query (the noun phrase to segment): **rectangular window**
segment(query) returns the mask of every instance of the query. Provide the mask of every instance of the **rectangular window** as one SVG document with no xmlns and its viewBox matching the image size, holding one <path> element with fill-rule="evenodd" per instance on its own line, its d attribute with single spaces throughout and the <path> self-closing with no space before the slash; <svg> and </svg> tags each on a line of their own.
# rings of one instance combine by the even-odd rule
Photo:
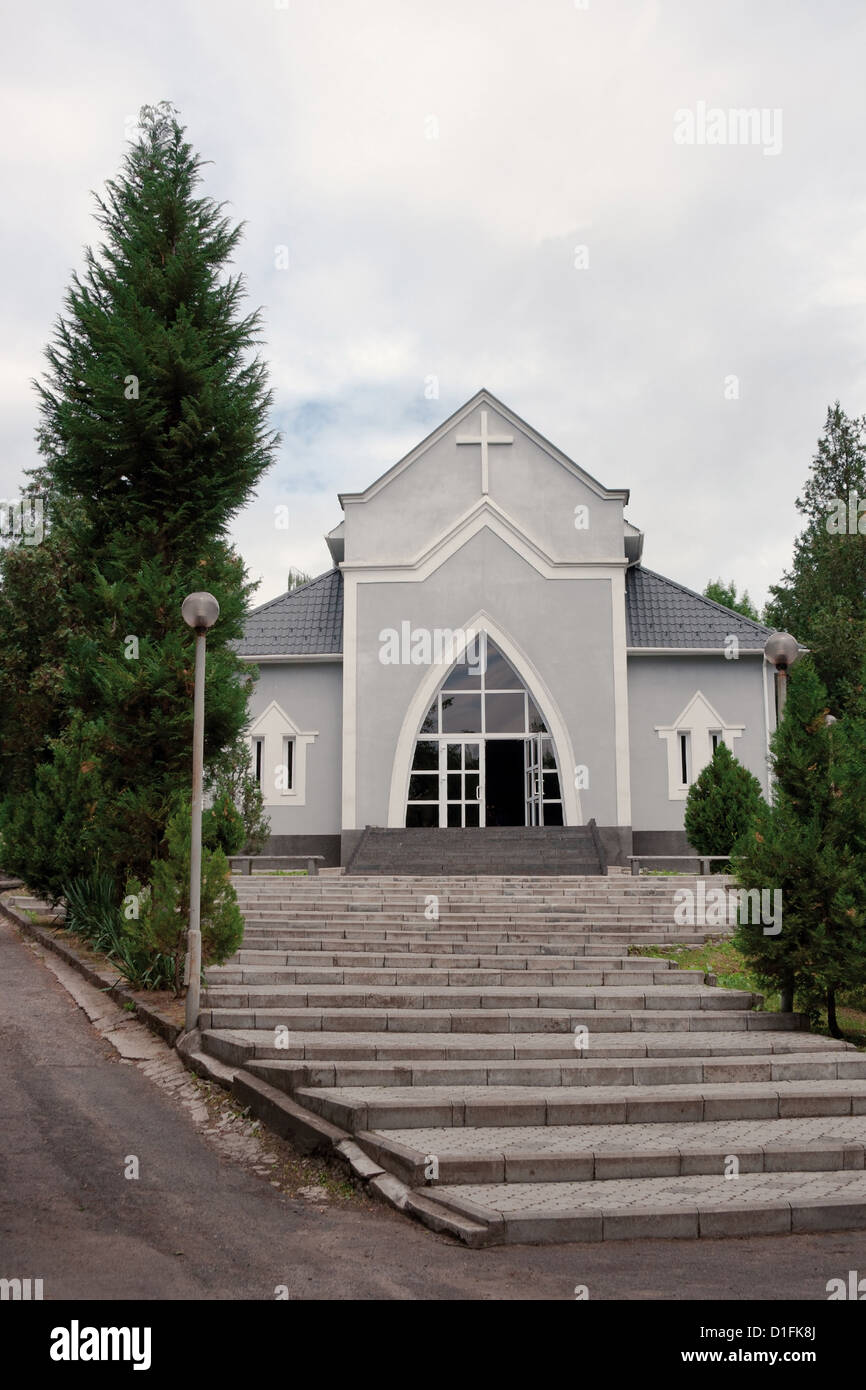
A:
<svg viewBox="0 0 866 1390">
<path fill-rule="evenodd" d="M 294 738 L 287 738 L 284 745 L 285 751 L 285 790 L 289 791 L 293 790 L 294 764 Z"/>
<path fill-rule="evenodd" d="M 481 733 L 481 694 L 451 693 L 442 696 L 442 733 Z"/>
<path fill-rule="evenodd" d="M 690 757 L 689 743 L 690 739 L 689 733 L 682 732 L 678 734 L 680 750 L 681 778 L 683 786 L 689 785 Z"/>
<path fill-rule="evenodd" d="M 721 740 L 721 732 L 713 729 L 710 733 L 712 753 L 715 753 Z"/>
<path fill-rule="evenodd" d="M 260 787 L 262 783 L 264 744 L 264 738 L 255 738 L 252 740 L 253 762 L 253 770 L 255 779 Z"/>
<path fill-rule="evenodd" d="M 410 775 L 408 797 L 409 802 L 438 802 L 439 792 L 439 777 L 437 773 L 414 773 Z"/>
<path fill-rule="evenodd" d="M 526 730 L 525 693 L 524 692 L 492 693 L 485 695 L 486 733 L 510 733 L 523 734 Z"/>
</svg>

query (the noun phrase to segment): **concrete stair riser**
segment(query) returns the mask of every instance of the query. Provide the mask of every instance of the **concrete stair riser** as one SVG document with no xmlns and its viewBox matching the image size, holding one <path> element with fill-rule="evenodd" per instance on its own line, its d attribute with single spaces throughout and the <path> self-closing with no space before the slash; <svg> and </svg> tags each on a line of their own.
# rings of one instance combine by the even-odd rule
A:
<svg viewBox="0 0 866 1390">
<path fill-rule="evenodd" d="M 302 1008 L 428 1009 L 441 1011 L 518 1010 L 597 1012 L 653 1010 L 693 1012 L 697 1010 L 714 1012 L 750 1009 L 757 998 L 749 992 L 731 991 L 723 993 L 696 984 L 688 988 L 677 983 L 639 986 L 611 985 L 560 988 L 497 986 L 474 987 L 407 985 L 400 987 L 340 984 L 211 985 L 203 992 L 202 1003 L 205 1008 L 253 1008 L 257 1010 L 296 1005 Z"/>
<path fill-rule="evenodd" d="M 276 1044 L 274 1028 L 208 1031 L 205 1044 L 212 1053 L 239 1064 L 249 1060 L 300 1061 L 382 1061 L 411 1063 L 454 1060 L 500 1062 L 516 1060 L 552 1060 L 571 1063 L 577 1054 L 571 1034 L 460 1034 L 300 1032 Z M 588 1058 L 594 1061 L 605 1059 L 705 1060 L 730 1057 L 765 1058 L 826 1052 L 832 1041 L 797 1032 L 775 1033 L 744 1030 L 737 1033 L 676 1033 L 606 1034 L 593 1038 Z M 845 1049 L 845 1056 L 862 1056 L 853 1050 Z"/>
<path fill-rule="evenodd" d="M 681 1060 L 659 1059 L 536 1060 L 490 1061 L 450 1060 L 437 1062 L 393 1061 L 302 1063 L 283 1061 L 250 1063 L 251 1069 L 290 1094 L 299 1088 L 474 1086 L 567 1087 L 710 1085 L 726 1082 L 750 1083 L 784 1081 L 866 1081 L 866 1057 L 829 1052 L 811 1056 L 690 1058 Z"/>
<path fill-rule="evenodd" d="M 737 1173 L 864 1171 L 866 1144 L 845 1134 L 845 1122 L 823 1121 L 823 1127 L 843 1131 L 837 1135 L 815 1138 L 815 1120 L 751 1122 L 755 1138 L 743 1138 L 750 1125 L 739 1124 L 737 1133 L 723 1123 L 694 1126 L 657 1126 L 659 1133 L 640 1148 L 619 1146 L 605 1136 L 604 1126 L 592 1131 L 561 1128 L 559 1152 L 533 1151 L 531 1141 L 519 1137 L 527 1131 L 497 1129 L 362 1131 L 355 1138 L 373 1160 L 383 1162 L 408 1183 L 434 1185 L 425 1175 L 429 1155 L 436 1155 L 439 1184 L 509 1184 L 615 1181 L 661 1177 L 724 1176 L 731 1173 L 731 1148 L 736 1148 Z M 785 1137 L 773 1135 L 774 1128 L 784 1130 Z"/>
<path fill-rule="evenodd" d="M 654 1010 L 629 1012 L 596 1010 L 575 1012 L 534 1009 L 449 1011 L 440 1009 L 349 1007 L 305 1007 L 300 1005 L 290 1008 L 205 1008 L 200 1016 L 202 1028 L 284 1028 L 290 1031 L 345 1031 L 498 1034 L 544 1033 L 570 1035 L 573 1043 L 576 1028 L 585 1029 L 591 1045 L 593 1036 L 640 1033 L 682 1034 L 718 1031 L 798 1030 L 803 1024 L 800 1015 L 775 1015 L 731 1009 L 669 1012 Z"/>
<path fill-rule="evenodd" d="M 529 1126 L 617 1125 L 679 1123 L 700 1124 L 706 1122 L 740 1119 L 761 1120 L 819 1116 L 866 1116 L 866 1082 L 805 1083 L 781 1082 L 766 1085 L 633 1087 L 532 1088 L 532 1095 L 521 1094 L 521 1088 L 451 1086 L 446 1094 L 430 1086 L 425 1094 L 412 1093 L 409 1088 L 393 1087 L 389 1096 L 366 1094 L 371 1088 L 300 1088 L 292 1094 L 305 1106 L 348 1131 L 461 1126 L 483 1127 L 519 1124 Z"/>
</svg>

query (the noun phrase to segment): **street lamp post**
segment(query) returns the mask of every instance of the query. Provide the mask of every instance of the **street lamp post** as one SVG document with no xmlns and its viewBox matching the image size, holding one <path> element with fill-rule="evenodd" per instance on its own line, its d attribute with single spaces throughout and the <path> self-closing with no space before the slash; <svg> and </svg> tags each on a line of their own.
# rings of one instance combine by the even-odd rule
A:
<svg viewBox="0 0 866 1390">
<path fill-rule="evenodd" d="M 188 1033 L 197 1026 L 200 998 L 201 955 L 200 907 L 201 889 L 201 856 L 204 724 L 205 656 L 206 635 L 219 616 L 219 603 L 209 592 L 194 592 L 186 597 L 181 608 L 183 619 L 195 633 L 194 711 L 192 783 L 190 883 L 187 947 L 188 985 L 186 999 L 185 1027 Z"/>
<path fill-rule="evenodd" d="M 764 651 L 766 659 L 774 666 L 776 673 L 775 689 L 776 697 L 776 722 L 778 726 L 784 714 L 787 692 L 787 678 L 789 669 L 799 657 L 799 648 L 796 639 L 790 634 L 783 632 L 773 632 L 766 641 Z M 794 989 L 793 984 L 790 980 L 782 983 L 780 991 L 780 1011 L 784 1013 L 792 1013 L 794 1005 Z"/>
<path fill-rule="evenodd" d="M 797 660 L 799 653 L 798 643 L 794 637 L 784 632 L 774 632 L 766 641 L 764 651 L 765 656 L 776 669 L 776 691 L 777 723 L 781 721 L 784 711 L 787 692 L 787 676 L 789 668 Z"/>
</svg>

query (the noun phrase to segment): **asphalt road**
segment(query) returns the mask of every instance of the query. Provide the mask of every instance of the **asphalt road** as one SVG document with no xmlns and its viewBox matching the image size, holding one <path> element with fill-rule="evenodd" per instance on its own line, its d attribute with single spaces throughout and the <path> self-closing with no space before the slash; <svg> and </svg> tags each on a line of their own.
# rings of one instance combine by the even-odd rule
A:
<svg viewBox="0 0 866 1390">
<path fill-rule="evenodd" d="M 193 1123 L 188 1112 L 132 1062 L 122 1060 L 51 972 L 6 922 L 0 918 L 0 1277 L 43 1278 L 45 1299 L 273 1299 L 276 1285 L 287 1285 L 294 1299 L 363 1300 L 574 1300 L 575 1285 L 587 1285 L 591 1300 L 827 1300 L 826 1283 L 855 1269 L 866 1275 L 866 1233 L 697 1241 L 649 1241 L 469 1250 L 377 1204 L 368 1209 L 324 1208 L 276 1192 L 266 1179 L 227 1158 Z M 125 1157 L 134 1154 L 140 1161 L 140 1179 L 123 1178 Z"/>
</svg>

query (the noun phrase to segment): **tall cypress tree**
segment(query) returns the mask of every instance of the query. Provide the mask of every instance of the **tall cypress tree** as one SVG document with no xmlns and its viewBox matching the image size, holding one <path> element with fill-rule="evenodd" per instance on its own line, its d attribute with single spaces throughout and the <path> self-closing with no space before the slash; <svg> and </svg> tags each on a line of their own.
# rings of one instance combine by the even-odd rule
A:
<svg viewBox="0 0 866 1390">
<path fill-rule="evenodd" d="M 828 411 L 809 477 L 796 504 L 807 524 L 795 543 L 792 567 L 778 585 L 771 587 L 765 618 L 773 626 L 790 631 L 810 649 L 819 674 L 828 691 L 831 707 L 839 714 L 850 696 L 850 672 L 858 669 L 862 654 L 866 651 L 866 516 L 847 515 L 849 498 L 861 499 L 866 509 L 866 420 L 847 416 L 837 401 Z"/>
<path fill-rule="evenodd" d="M 39 384 L 41 465 L 31 473 L 34 488 L 44 495 L 65 566 L 64 603 L 72 612 L 62 653 L 62 687 L 52 691 L 49 744 L 31 764 L 22 756 L 15 786 L 5 785 L 0 818 L 5 866 L 20 871 L 33 886 L 57 895 L 68 878 L 93 866 L 94 855 L 119 884 L 127 871 L 146 878 L 150 860 L 165 853 L 165 827 L 190 777 L 193 641 L 178 612 L 187 592 L 209 588 L 220 602 L 220 617 L 208 640 L 205 767 L 237 739 L 244 725 L 251 672 L 234 654 L 251 585 L 227 538 L 228 527 L 273 459 L 277 438 L 268 425 L 270 399 L 264 365 L 255 353 L 260 336 L 259 313 L 242 314 L 243 280 L 228 269 L 242 233 L 200 189 L 202 161 L 188 143 L 173 107 L 165 103 L 141 112 L 141 134 L 98 203 L 97 219 L 105 239 L 96 251 L 86 250 L 84 274 L 74 276 L 50 347 L 48 378 Z M 8 659 L 0 640 L 0 681 Z"/>
<path fill-rule="evenodd" d="M 831 1032 L 838 1035 L 840 1031 L 836 1017 L 836 995 L 843 990 L 862 990 L 866 984 L 866 794 L 866 662 L 866 657 L 850 683 L 850 695 L 844 717 L 831 727 L 828 734 L 831 753 L 832 835 L 837 879 L 836 890 L 831 900 L 829 919 L 819 939 L 822 956 L 820 968 L 827 990 L 828 1021 Z"/>
<path fill-rule="evenodd" d="M 834 727 L 828 723 L 828 698 L 810 657 L 803 657 L 791 671 L 785 714 L 772 740 L 771 758 L 775 776 L 772 806 L 761 806 L 753 826 L 739 844 L 732 865 L 739 884 L 746 889 L 782 889 L 782 925 L 779 934 L 765 934 L 763 923 L 752 921 L 740 923 L 734 940 L 767 985 L 779 988 L 790 1008 L 794 992 L 808 1009 L 827 1002 L 831 1029 L 835 1030 L 835 992 L 866 978 L 862 969 L 866 956 L 857 904 L 863 902 L 864 887 L 856 888 L 857 872 L 862 875 L 863 863 L 846 846 L 856 825 L 866 840 L 866 829 L 857 819 L 853 790 L 861 745 L 852 741 L 850 758 L 844 758 L 839 732 L 847 719 Z M 848 799 L 847 825 L 840 818 L 840 785 L 844 782 Z"/>
</svg>

